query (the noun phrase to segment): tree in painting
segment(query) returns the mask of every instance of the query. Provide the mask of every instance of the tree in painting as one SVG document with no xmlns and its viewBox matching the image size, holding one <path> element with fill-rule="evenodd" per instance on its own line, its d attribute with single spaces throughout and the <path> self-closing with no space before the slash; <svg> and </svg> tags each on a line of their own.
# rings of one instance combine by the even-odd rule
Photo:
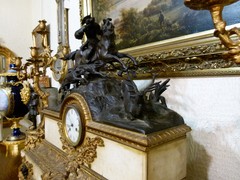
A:
<svg viewBox="0 0 240 180">
<path fill-rule="evenodd" d="M 132 8 L 128 10 L 123 9 L 121 13 L 121 19 L 120 23 L 119 28 L 117 31 L 117 34 L 119 34 L 119 38 L 121 39 L 120 45 L 122 42 L 126 44 L 126 43 L 130 45 L 130 46 L 136 44 L 136 42 L 141 34 L 139 32 L 139 27 L 140 29 L 139 22 L 141 20 L 141 15 L 138 14 L 136 9 Z M 138 22 L 139 23 L 132 23 L 134 22 Z M 126 41 L 128 42 L 125 42 Z"/>
<path fill-rule="evenodd" d="M 182 34 L 184 29 L 176 22 L 172 23 L 165 17 L 164 12 L 171 8 L 171 6 L 164 4 L 158 4 L 159 0 L 153 0 L 144 10 L 140 12 L 133 8 L 129 9 L 122 9 L 121 13 L 120 18 L 119 28 L 117 28 L 117 34 L 119 34 L 118 48 L 122 49 L 123 48 L 135 46 L 143 44 L 157 41 L 170 38 L 175 36 L 175 37 Z"/>
<path fill-rule="evenodd" d="M 105 18 L 109 16 L 108 15 L 110 9 L 113 5 L 113 1 L 109 0 L 97 0 L 95 3 L 93 0 L 93 3 L 92 10 L 94 14 L 92 15 L 96 18 L 96 22 L 99 22 Z"/>
</svg>

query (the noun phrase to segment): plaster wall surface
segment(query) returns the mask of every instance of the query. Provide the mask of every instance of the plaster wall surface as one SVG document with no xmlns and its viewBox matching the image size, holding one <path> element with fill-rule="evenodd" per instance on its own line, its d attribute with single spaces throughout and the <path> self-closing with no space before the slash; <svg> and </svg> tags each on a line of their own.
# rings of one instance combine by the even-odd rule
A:
<svg viewBox="0 0 240 180">
<path fill-rule="evenodd" d="M 163 94 L 167 101 L 169 108 L 176 111 L 183 116 L 186 124 L 190 126 L 192 130 L 188 135 L 187 139 L 188 155 L 187 179 L 196 180 L 208 179 L 211 180 L 225 180 L 227 179 L 236 180 L 240 179 L 240 172 L 238 167 L 240 166 L 240 145 L 239 141 L 240 137 L 240 86 L 240 77 L 203 77 L 201 78 L 172 78 L 170 82 L 170 86 Z"/>
<path fill-rule="evenodd" d="M 15 53 L 16 57 L 17 56 L 23 57 L 23 59 L 28 58 L 30 54 L 29 53 L 29 48 L 31 44 L 31 35 L 32 27 L 31 29 L 32 18 L 31 20 L 32 14 L 31 5 L 32 0 L 22 0 L 24 1 L 14 0 L 9 1 L 5 0 L 0 0 L 0 20 L 1 24 L 0 37 L 0 45 L 4 46 L 8 48 Z"/>
</svg>

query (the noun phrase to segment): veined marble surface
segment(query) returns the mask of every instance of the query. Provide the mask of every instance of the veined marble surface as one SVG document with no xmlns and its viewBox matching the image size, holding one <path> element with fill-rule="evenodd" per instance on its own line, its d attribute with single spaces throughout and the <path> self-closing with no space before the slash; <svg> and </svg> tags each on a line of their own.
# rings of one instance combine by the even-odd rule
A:
<svg viewBox="0 0 240 180">
<path fill-rule="evenodd" d="M 113 140 L 105 138 L 100 136 L 104 142 L 104 147 L 97 147 L 97 157 L 91 165 L 91 169 L 104 177 L 108 179 L 115 180 L 154 180 L 156 179 L 161 180 L 172 179 L 176 180 L 180 180 L 186 177 L 186 166 L 187 162 L 186 145 L 186 137 L 179 138 L 163 144 L 157 146 L 146 151 L 139 150 L 134 148 L 127 145 L 122 144 Z M 48 116 L 45 120 L 45 139 L 52 144 L 62 150 L 62 144 L 60 140 L 60 135 L 58 129 L 57 121 L 51 119 Z M 90 132 L 86 132 L 86 136 L 93 138 L 100 135 L 96 135 Z"/>
<path fill-rule="evenodd" d="M 97 172 L 103 176 L 108 179 L 115 180 L 167 180 L 165 179 L 174 180 L 183 180 L 186 176 L 186 166 L 187 162 L 186 149 L 186 139 L 179 139 L 163 144 L 151 149 L 146 152 L 141 151 L 119 143 L 103 138 L 104 142 L 104 148 L 97 148 L 97 157 L 91 166 L 93 170 Z M 92 136 L 89 133 L 88 136 Z"/>
</svg>

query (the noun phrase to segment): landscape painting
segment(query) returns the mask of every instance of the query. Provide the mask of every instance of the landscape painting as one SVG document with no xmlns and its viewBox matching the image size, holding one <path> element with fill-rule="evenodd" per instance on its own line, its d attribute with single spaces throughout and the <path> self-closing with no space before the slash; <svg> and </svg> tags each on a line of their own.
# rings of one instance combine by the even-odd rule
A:
<svg viewBox="0 0 240 180">
<path fill-rule="evenodd" d="M 100 24 L 103 19 L 108 17 L 112 18 L 112 22 L 114 23 L 116 35 L 116 42 L 118 49 L 124 49 L 164 40 L 209 30 L 214 28 L 209 11 L 204 10 L 200 11 L 192 10 L 188 8 L 184 5 L 184 0 L 110 0 L 92 0 L 92 14 Z M 227 25 L 235 24 L 240 22 L 240 2 L 224 7 L 223 18 L 227 23 Z"/>
</svg>

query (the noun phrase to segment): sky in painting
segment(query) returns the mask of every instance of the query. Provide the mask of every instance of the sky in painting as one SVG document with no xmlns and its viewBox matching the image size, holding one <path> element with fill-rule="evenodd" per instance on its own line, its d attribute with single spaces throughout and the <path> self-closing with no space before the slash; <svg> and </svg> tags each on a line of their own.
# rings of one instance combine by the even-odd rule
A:
<svg viewBox="0 0 240 180">
<path fill-rule="evenodd" d="M 121 9 L 125 8 L 129 9 L 131 8 L 135 8 L 139 10 L 140 11 L 141 11 L 152 1 L 150 0 L 119 0 L 114 2 L 117 2 L 115 3 L 114 3 L 114 7 L 111 12 L 110 10 L 111 18 L 113 19 L 117 19 L 115 18 L 119 17 Z"/>
<path fill-rule="evenodd" d="M 110 17 L 114 20 L 118 18 L 119 18 L 121 10 L 124 9 L 136 8 L 138 11 L 142 11 L 145 8 L 150 4 L 152 0 L 113 0 L 114 4 L 109 13 L 109 17 Z M 240 21 L 239 12 L 240 14 L 240 2 L 233 4 L 225 7 L 223 13 L 223 17 L 227 19 L 227 20 L 231 19 L 230 24 L 237 23 Z M 184 5 L 184 0 L 174 0 L 175 1 L 181 2 L 179 6 L 178 6 L 173 10 L 172 10 L 165 14 L 165 18 L 166 17 L 174 21 L 176 19 L 184 15 L 184 13 L 189 12 L 187 11 L 192 11 Z M 159 4 L 171 4 L 173 0 L 164 0 L 159 0 Z"/>
</svg>

